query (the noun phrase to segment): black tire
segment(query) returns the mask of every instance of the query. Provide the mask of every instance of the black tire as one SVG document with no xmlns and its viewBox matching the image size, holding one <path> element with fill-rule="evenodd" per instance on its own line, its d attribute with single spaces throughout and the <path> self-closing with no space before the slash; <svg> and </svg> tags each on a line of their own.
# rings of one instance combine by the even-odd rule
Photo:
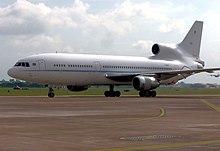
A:
<svg viewBox="0 0 220 151">
<path fill-rule="evenodd" d="M 105 91 L 104 93 L 105 97 L 109 97 L 110 95 L 110 91 Z"/>
<path fill-rule="evenodd" d="M 115 95 L 116 97 L 120 97 L 121 94 L 120 91 L 115 91 Z"/>
<path fill-rule="evenodd" d="M 145 97 L 145 91 L 140 91 L 139 94 L 140 97 Z"/>
<path fill-rule="evenodd" d="M 152 97 L 156 97 L 157 94 L 156 91 L 151 91 L 151 95 Z"/>
<path fill-rule="evenodd" d="M 150 91 L 146 91 L 145 93 L 145 97 L 151 97 L 151 92 Z"/>
<path fill-rule="evenodd" d="M 55 94 L 51 92 L 52 93 L 48 93 L 48 97 L 52 98 L 56 95 Z"/>
<path fill-rule="evenodd" d="M 110 93 L 110 97 L 115 97 L 116 95 L 115 96 L 115 91 L 109 91 Z"/>
</svg>

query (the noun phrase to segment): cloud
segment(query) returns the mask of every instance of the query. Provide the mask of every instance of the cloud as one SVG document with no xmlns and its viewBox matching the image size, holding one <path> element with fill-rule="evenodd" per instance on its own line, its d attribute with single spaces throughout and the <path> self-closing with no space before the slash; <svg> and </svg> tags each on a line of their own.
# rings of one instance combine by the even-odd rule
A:
<svg viewBox="0 0 220 151">
<path fill-rule="evenodd" d="M 17 36 L 17 39 L 10 40 L 9 43 L 10 47 L 14 49 L 14 50 L 18 50 L 23 52 L 30 53 L 30 52 L 33 53 L 35 52 L 35 54 L 39 52 L 40 51 L 44 52 L 51 51 L 56 52 L 54 51 L 58 49 L 57 46 L 61 45 L 61 41 L 59 37 L 52 36 L 46 35 L 40 34 L 42 35 L 30 36 Z M 43 47 L 44 49 L 42 50 L 38 50 Z"/>
<path fill-rule="evenodd" d="M 67 46 L 71 46 L 75 50 L 86 50 L 92 48 L 88 45 L 97 45 L 102 46 L 99 48 L 114 48 L 115 41 L 120 41 L 129 35 L 130 36 L 135 32 L 141 36 L 144 24 L 147 28 L 152 28 L 154 22 L 160 23 L 158 29 L 159 32 L 170 32 L 176 30 L 184 31 L 185 25 L 184 20 L 169 19 L 173 12 L 180 13 L 187 11 L 195 11 L 194 6 L 188 4 L 177 7 L 172 3 L 168 2 L 159 3 L 145 2 L 139 3 L 127 0 L 117 5 L 113 8 L 100 13 L 90 13 L 89 11 L 90 5 L 79 0 L 75 0 L 72 6 L 64 7 L 49 7 L 41 1 L 40 3 L 32 3 L 26 0 L 19 0 L 6 7 L 0 8 L 0 14 L 1 18 L 0 23 L 0 35 L 4 36 L 4 35 L 13 37 L 14 35 L 15 40 L 14 44 L 21 46 L 24 42 L 28 46 L 41 49 L 44 49 L 45 45 L 53 45 L 64 48 Z M 69 39 L 81 42 L 90 48 L 80 47 L 80 43 L 75 43 L 74 47 Z M 140 47 L 144 45 L 139 43 L 138 46 Z M 57 37 L 60 37 L 58 42 Z M 39 42 L 35 41 L 39 40 Z"/>
<path fill-rule="evenodd" d="M 33 34 L 42 33 L 46 31 L 47 24 L 44 20 L 44 16 L 51 10 L 48 8 L 43 4 L 41 4 L 35 5 L 27 1 L 23 0 L 19 0 L 13 4 L 8 6 L 9 7 L 1 8 L 0 10 L 0 14 L 1 18 L 0 23 L 0 34 L 11 35 L 22 35 Z"/>
<path fill-rule="evenodd" d="M 174 21 L 170 23 L 162 24 L 158 27 L 158 31 L 161 32 L 165 33 L 170 32 L 177 30 L 181 32 L 183 32 L 185 28 L 185 24 L 184 20 L 176 20 L 178 21 Z"/>
<path fill-rule="evenodd" d="M 166 7 L 162 5 L 154 4 L 150 2 L 136 3 L 129 0 L 127 0 L 125 1 L 119 5 L 117 7 L 114 11 L 110 12 L 111 15 L 118 18 L 120 20 L 121 18 L 125 18 L 129 19 L 138 17 L 139 18 L 145 19 L 145 20 L 149 19 L 156 20 L 167 20 L 167 15 L 166 17 L 167 11 L 167 7 Z"/>
<path fill-rule="evenodd" d="M 34 4 L 25 0 L 17 0 L 15 3 L 8 6 L 4 8 L 0 8 L 0 14 L 1 18 L 0 23 L 0 34 L 3 35 L 19 35 L 38 34 L 45 33 L 57 28 L 70 27 L 75 27 L 80 24 L 75 23 L 80 21 L 83 17 L 82 17 L 86 12 L 89 6 L 88 5 L 83 3 L 79 0 L 75 0 L 73 7 L 63 8 L 56 7 L 52 8 L 48 7 L 44 3 Z"/>
<path fill-rule="evenodd" d="M 138 40 L 136 43 L 132 44 L 132 47 L 136 49 L 134 50 L 137 50 L 141 52 L 147 56 L 149 56 L 153 53 L 151 53 L 151 48 L 153 45 L 154 44 L 153 41 L 149 40 Z"/>
<path fill-rule="evenodd" d="M 195 11 L 194 5 L 188 5 L 188 4 L 177 7 L 175 7 L 173 3 L 163 2 L 162 4 L 158 4 L 150 2 L 137 3 L 129 0 L 127 0 L 115 6 L 115 8 L 106 11 L 101 13 L 90 13 L 88 12 L 90 5 L 79 0 L 75 0 L 71 7 L 50 7 L 46 5 L 42 1 L 36 4 L 30 2 L 26 0 L 17 0 L 16 2 L 6 7 L 0 9 L 0 14 L 1 18 L 0 23 L 0 35 L 26 36 L 33 35 L 31 36 L 41 35 L 56 34 L 58 31 L 60 35 L 64 31 L 69 31 L 74 34 L 79 34 L 87 38 L 95 38 L 100 43 L 102 47 L 106 48 L 111 47 L 116 39 L 120 39 L 128 34 L 129 34 L 140 28 L 144 24 L 150 23 L 154 21 L 159 22 L 166 22 L 157 28 L 161 32 L 169 32 L 175 30 L 183 30 L 184 26 L 184 21 L 174 21 L 169 19 L 169 15 L 173 12 L 177 12 L 181 13 L 187 10 Z"/>
<path fill-rule="evenodd" d="M 176 6 L 172 3 L 170 3 L 170 7 L 174 8 L 170 11 L 177 13 L 181 13 L 184 12 L 191 13 L 196 12 L 198 9 L 196 6 L 190 3 L 187 3 L 183 5 Z"/>
<path fill-rule="evenodd" d="M 153 41 L 149 40 L 140 40 L 136 42 L 137 43 L 132 44 L 132 48 L 133 47 L 136 49 L 147 50 L 151 48 L 153 44 Z"/>
<path fill-rule="evenodd" d="M 59 40 L 54 38 L 54 37 L 49 36 L 45 35 L 40 35 L 36 36 L 32 38 L 25 39 L 17 41 L 15 44 L 16 45 L 21 45 L 29 43 L 31 45 L 29 46 L 36 47 L 37 47 L 41 45 L 45 45 L 47 43 L 54 44 L 58 42 L 59 42 Z"/>
<path fill-rule="evenodd" d="M 61 51 L 65 52 L 106 54 L 110 54 L 133 55 L 135 51 L 129 51 L 133 49 L 149 50 L 152 44 L 152 42 L 141 40 L 146 38 L 144 31 L 150 39 L 152 34 L 159 34 L 155 32 L 164 32 L 181 31 L 185 28 L 184 20 L 169 19 L 173 16 L 173 12 L 181 14 L 182 12 L 189 11 L 195 11 L 193 5 L 189 5 L 187 4 L 177 7 L 172 3 L 168 2 L 156 3 L 148 1 L 142 2 L 140 3 L 128 0 L 119 3 L 112 8 L 101 12 L 92 13 L 90 10 L 90 5 L 80 0 L 74 0 L 72 5 L 60 7 L 60 6 L 53 7 L 46 4 L 46 1 L 36 1 L 19 0 L 5 7 L 0 8 L 0 14 L 1 18 L 0 23 L 0 36 L 3 36 L 10 49 L 23 52 L 36 51 L 36 53 Z M 143 51 L 138 51 L 135 55 L 139 54 Z M 131 44 L 138 40 L 132 47 Z M 150 32 L 145 30 L 150 28 Z M 156 36 L 158 40 L 160 37 Z"/>
</svg>

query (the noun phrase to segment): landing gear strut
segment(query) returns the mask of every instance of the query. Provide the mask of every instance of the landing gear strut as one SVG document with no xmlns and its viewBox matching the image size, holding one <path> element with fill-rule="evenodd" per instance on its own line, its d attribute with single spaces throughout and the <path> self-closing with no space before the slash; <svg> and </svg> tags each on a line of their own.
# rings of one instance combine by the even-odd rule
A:
<svg viewBox="0 0 220 151">
<path fill-rule="evenodd" d="M 110 90 L 109 91 L 105 91 L 104 93 L 105 97 L 119 97 L 121 95 L 120 91 L 114 91 L 114 85 L 110 85 Z"/>
<path fill-rule="evenodd" d="M 156 97 L 157 93 L 156 95 L 156 91 L 152 90 L 154 91 L 151 91 L 147 90 L 149 91 L 143 90 L 139 92 L 139 96 L 142 97 Z"/>
<path fill-rule="evenodd" d="M 54 91 L 53 88 L 49 88 L 48 97 L 52 98 L 56 95 L 52 92 Z"/>
</svg>

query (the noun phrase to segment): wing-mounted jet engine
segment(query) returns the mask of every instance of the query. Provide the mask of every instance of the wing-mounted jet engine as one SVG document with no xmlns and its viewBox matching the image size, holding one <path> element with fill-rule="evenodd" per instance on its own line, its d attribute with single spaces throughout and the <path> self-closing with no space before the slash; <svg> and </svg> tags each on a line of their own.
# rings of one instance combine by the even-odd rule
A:
<svg viewBox="0 0 220 151">
<path fill-rule="evenodd" d="M 156 91 L 150 91 L 154 89 L 155 89 L 160 86 L 160 84 L 157 79 L 153 77 L 143 76 L 139 75 L 141 76 L 138 76 L 134 77 L 132 81 L 133 85 L 133 86 L 136 90 L 140 91 L 139 94 L 142 97 L 151 97 L 149 96 L 155 97 L 156 95 Z"/>
</svg>

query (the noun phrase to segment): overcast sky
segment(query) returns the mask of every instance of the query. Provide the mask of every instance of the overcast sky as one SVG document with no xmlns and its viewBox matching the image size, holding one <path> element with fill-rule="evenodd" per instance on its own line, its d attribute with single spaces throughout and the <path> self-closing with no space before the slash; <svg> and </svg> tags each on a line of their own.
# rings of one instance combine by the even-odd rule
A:
<svg viewBox="0 0 220 151">
<path fill-rule="evenodd" d="M 203 36 L 201 50 L 201 58 L 206 61 L 206 67 L 220 67 L 220 0 L 183 0 L 179 1 L 173 0 L 28 0 L 5 0 L 0 2 L 0 63 L 1 67 L 0 74 L 0 79 L 10 79 L 7 75 L 7 69 L 14 65 L 17 60 L 29 55 L 52 52 L 74 53 L 95 54 L 127 55 L 132 56 L 145 56 L 147 57 L 151 55 L 151 48 L 154 43 L 179 43 L 184 37 L 196 19 L 204 21 Z M 220 84 L 220 78 L 211 77 L 204 73 L 197 76 L 193 76 L 183 82 L 193 82 L 216 83 Z"/>
</svg>

